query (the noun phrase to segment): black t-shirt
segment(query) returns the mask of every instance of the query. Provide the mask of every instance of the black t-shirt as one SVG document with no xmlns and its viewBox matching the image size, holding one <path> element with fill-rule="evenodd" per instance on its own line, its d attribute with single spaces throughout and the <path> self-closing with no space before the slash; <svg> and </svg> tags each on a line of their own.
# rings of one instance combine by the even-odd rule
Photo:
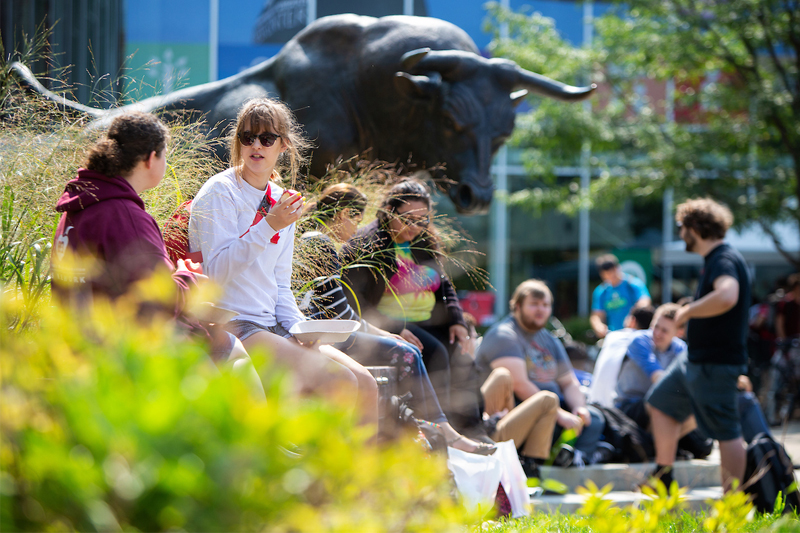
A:
<svg viewBox="0 0 800 533">
<path fill-rule="evenodd" d="M 732 309 L 718 316 L 706 318 L 692 318 L 688 324 L 688 359 L 695 363 L 726 364 L 747 364 L 746 342 L 748 331 L 748 312 L 750 300 L 750 277 L 744 260 L 740 253 L 727 244 L 723 243 L 712 250 L 705 258 L 704 266 L 695 296 L 696 301 L 714 290 L 714 281 L 721 276 L 731 276 L 739 282 L 738 301 Z"/>
</svg>

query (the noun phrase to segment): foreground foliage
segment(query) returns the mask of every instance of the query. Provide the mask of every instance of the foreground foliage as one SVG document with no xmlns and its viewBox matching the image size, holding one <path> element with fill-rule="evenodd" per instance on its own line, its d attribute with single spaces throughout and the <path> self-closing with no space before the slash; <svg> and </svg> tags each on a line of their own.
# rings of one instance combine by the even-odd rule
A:
<svg viewBox="0 0 800 533">
<path fill-rule="evenodd" d="M 297 400 L 290 391 L 290 378 L 261 354 L 255 354 L 267 391 L 267 403 L 252 400 L 241 383 L 216 369 L 198 345 L 177 338 L 166 320 L 156 319 L 152 325 L 137 326 L 130 307 L 98 304 L 96 313 L 80 322 L 56 309 L 44 309 L 36 334 L 20 334 L 0 329 L 0 520 L 3 530 L 47 531 L 162 530 L 223 531 L 455 531 L 473 519 L 453 498 L 443 457 L 429 457 L 410 439 L 389 448 L 370 447 L 342 409 L 316 400 Z M 3 298 L 0 307 L 5 321 L 16 305 Z"/>
</svg>

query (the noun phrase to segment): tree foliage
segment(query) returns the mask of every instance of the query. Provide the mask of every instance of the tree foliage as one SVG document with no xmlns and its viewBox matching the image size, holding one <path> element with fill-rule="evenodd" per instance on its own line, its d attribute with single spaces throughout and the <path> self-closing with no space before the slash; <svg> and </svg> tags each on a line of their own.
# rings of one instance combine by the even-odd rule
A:
<svg viewBox="0 0 800 533">
<path fill-rule="evenodd" d="M 548 99 L 530 99 L 533 110 L 519 117 L 513 143 L 522 148 L 529 173 L 547 187 L 521 191 L 511 196 L 511 202 L 537 210 L 553 206 L 570 213 L 580 205 L 577 184 L 556 180 L 553 171 L 557 165 L 579 165 L 582 143 L 591 142 L 592 184 L 587 202 L 594 207 L 611 207 L 630 197 L 660 195 L 668 187 L 674 187 L 678 199 L 706 194 L 725 202 L 733 209 L 738 227 L 757 221 L 768 234 L 776 221 L 800 224 L 800 76 L 800 2 L 789 0 L 673 0 L 662 2 L 635 0 L 615 4 L 595 21 L 592 46 L 577 47 L 560 38 L 553 21 L 537 13 L 512 12 L 490 3 L 487 26 L 494 34 L 491 53 L 516 60 L 521 66 L 570 83 L 597 82 L 599 89 L 590 106 L 568 105 Z M 507 25 L 509 38 L 501 38 L 501 26 Z M 790 256 L 791 262 L 800 267 L 800 257 Z"/>
</svg>

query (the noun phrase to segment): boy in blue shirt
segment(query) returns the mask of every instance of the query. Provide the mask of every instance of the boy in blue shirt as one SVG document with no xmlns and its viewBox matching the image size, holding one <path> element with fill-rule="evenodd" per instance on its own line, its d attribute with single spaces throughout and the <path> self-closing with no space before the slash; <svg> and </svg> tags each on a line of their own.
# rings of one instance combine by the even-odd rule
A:
<svg viewBox="0 0 800 533">
<path fill-rule="evenodd" d="M 625 318 L 635 305 L 647 306 L 651 304 L 650 294 L 644 283 L 637 278 L 624 274 L 620 269 L 618 259 L 613 254 L 606 254 L 597 258 L 596 263 L 600 276 L 603 282 L 594 290 L 592 298 L 592 313 L 590 319 L 591 325 L 598 338 L 604 338 L 608 332 L 622 329 Z"/>
</svg>

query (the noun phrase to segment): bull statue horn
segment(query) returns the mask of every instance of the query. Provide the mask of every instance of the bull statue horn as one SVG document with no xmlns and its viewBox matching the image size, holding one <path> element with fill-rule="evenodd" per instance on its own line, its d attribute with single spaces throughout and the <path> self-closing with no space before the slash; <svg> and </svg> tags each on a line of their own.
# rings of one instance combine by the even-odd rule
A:
<svg viewBox="0 0 800 533">
<path fill-rule="evenodd" d="M 516 65 L 516 78 L 514 81 L 514 88 L 525 89 L 532 92 L 564 101 L 577 101 L 587 98 L 596 88 L 595 84 L 585 87 L 570 86 L 542 75 L 528 71 Z"/>
<path fill-rule="evenodd" d="M 449 81 L 457 81 L 474 74 L 476 70 L 485 65 L 486 59 L 474 53 L 458 50 L 435 51 L 428 48 L 424 48 L 408 52 L 402 56 L 401 61 L 404 68 L 409 69 L 416 66 L 418 70 L 432 71 L 440 73 L 443 78 Z"/>
</svg>

